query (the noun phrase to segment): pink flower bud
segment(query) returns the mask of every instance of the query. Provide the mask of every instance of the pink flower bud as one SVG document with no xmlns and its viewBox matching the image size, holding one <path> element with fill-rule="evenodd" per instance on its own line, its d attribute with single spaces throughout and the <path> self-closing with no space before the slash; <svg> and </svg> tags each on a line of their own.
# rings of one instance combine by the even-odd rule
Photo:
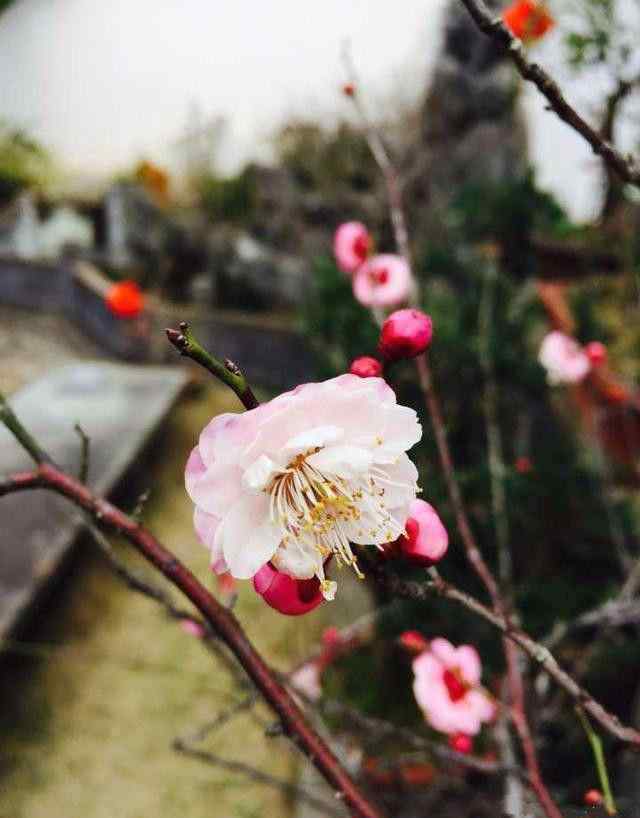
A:
<svg viewBox="0 0 640 818">
<path fill-rule="evenodd" d="M 585 352 L 592 366 L 597 367 L 605 363 L 607 359 L 607 351 L 605 346 L 600 342 L 596 341 L 592 341 L 585 346 Z"/>
<path fill-rule="evenodd" d="M 254 576 L 253 583 L 255 591 L 262 596 L 268 605 L 283 614 L 291 616 L 301 615 L 310 612 L 325 600 L 321 592 L 319 580 L 314 577 L 310 579 L 296 579 L 278 571 L 267 562 Z"/>
<path fill-rule="evenodd" d="M 410 293 L 411 285 L 411 273 L 407 262 L 400 256 L 389 254 L 375 256 L 368 260 L 357 269 L 353 279 L 353 289 L 354 297 L 362 304 L 367 307 L 394 307 L 406 301 Z"/>
<path fill-rule="evenodd" d="M 400 645 L 411 654 L 418 655 L 429 648 L 429 643 L 421 633 L 415 630 L 409 630 L 402 633 L 399 638 Z"/>
<path fill-rule="evenodd" d="M 334 253 L 337 265 L 345 273 L 352 274 L 365 262 L 371 249 L 372 242 L 371 237 L 366 227 L 361 222 L 354 221 L 340 224 L 334 236 Z"/>
<path fill-rule="evenodd" d="M 430 566 L 439 561 L 445 554 L 448 548 L 448 534 L 435 509 L 428 503 L 417 498 L 411 504 L 409 510 L 409 516 L 405 524 L 407 535 L 399 538 L 400 549 L 403 556 L 407 559 L 424 566 Z"/>
<path fill-rule="evenodd" d="M 433 334 L 433 325 L 430 317 L 417 309 L 403 309 L 392 313 L 383 324 L 379 344 L 379 350 L 383 357 L 391 361 L 406 358 L 413 358 L 425 351 L 431 342 Z"/>
<path fill-rule="evenodd" d="M 197 638 L 201 638 L 205 635 L 205 631 L 202 625 L 194 620 L 188 619 L 183 619 L 180 621 L 180 625 L 183 631 L 188 634 Z"/>
<path fill-rule="evenodd" d="M 595 789 L 591 789 L 586 791 L 583 798 L 585 805 L 590 806 L 595 806 L 603 803 L 604 799 L 602 794 L 599 790 Z"/>
<path fill-rule="evenodd" d="M 457 752 L 463 754 L 470 754 L 473 748 L 473 741 L 471 737 L 463 733 L 459 733 L 449 736 L 448 741 L 450 747 Z"/>
<path fill-rule="evenodd" d="M 382 364 L 376 359 L 369 356 L 362 356 L 353 360 L 350 367 L 349 372 L 362 378 L 373 377 L 380 377 L 382 373 Z"/>
</svg>

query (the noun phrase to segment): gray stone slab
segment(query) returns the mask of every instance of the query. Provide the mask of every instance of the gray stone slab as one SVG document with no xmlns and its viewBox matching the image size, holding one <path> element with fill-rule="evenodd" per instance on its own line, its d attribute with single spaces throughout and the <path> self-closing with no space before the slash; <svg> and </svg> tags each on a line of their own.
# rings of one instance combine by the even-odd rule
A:
<svg viewBox="0 0 640 818">
<path fill-rule="evenodd" d="M 97 362 L 82 362 L 60 368 L 23 389 L 11 399 L 11 404 L 22 421 L 59 465 L 75 474 L 78 468 L 80 445 L 72 426 L 78 422 L 91 439 L 89 483 L 99 493 L 108 495 L 132 466 L 166 416 L 186 383 L 186 373 L 175 367 L 143 367 Z M 63 499 L 45 491 L 35 491 L 0 499 L 0 640 L 10 633 L 63 563 L 79 533 L 81 522 L 77 511 Z M 0 427 L 0 476 L 30 466 L 31 462 L 4 427 Z"/>
</svg>

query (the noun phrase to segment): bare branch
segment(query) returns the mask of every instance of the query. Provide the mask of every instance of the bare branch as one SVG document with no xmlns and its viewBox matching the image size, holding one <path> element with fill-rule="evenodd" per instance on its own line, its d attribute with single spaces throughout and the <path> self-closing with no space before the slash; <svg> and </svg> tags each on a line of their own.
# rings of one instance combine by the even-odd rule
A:
<svg viewBox="0 0 640 818">
<path fill-rule="evenodd" d="M 538 64 L 530 62 L 525 55 L 521 41 L 513 35 L 505 25 L 501 17 L 493 14 L 482 0 L 461 0 L 480 30 L 494 41 L 510 58 L 523 78 L 535 85 L 548 102 L 551 109 L 566 123 L 586 140 L 594 151 L 623 181 L 640 186 L 640 167 L 633 157 L 623 155 L 593 127 L 568 103 L 554 79 Z"/>
</svg>

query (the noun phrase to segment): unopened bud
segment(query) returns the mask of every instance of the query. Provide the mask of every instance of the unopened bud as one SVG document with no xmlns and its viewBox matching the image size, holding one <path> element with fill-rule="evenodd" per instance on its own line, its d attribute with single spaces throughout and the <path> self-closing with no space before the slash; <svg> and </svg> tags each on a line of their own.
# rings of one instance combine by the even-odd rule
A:
<svg viewBox="0 0 640 818">
<path fill-rule="evenodd" d="M 416 357 L 426 350 L 430 344 L 433 336 L 433 328 L 432 319 L 424 313 L 416 309 L 409 308 L 396 311 L 389 316 L 383 324 L 379 344 L 379 351 L 384 358 L 391 361 L 406 358 Z"/>
<path fill-rule="evenodd" d="M 428 503 L 417 498 L 411 504 L 409 510 L 409 516 L 405 524 L 406 536 L 400 537 L 398 541 L 402 556 L 411 561 L 425 567 L 431 566 L 440 560 L 446 554 L 448 547 L 448 533 L 434 508 Z"/>
<path fill-rule="evenodd" d="M 382 373 L 382 364 L 375 358 L 368 356 L 362 356 L 353 360 L 350 367 L 349 372 L 362 378 L 375 377 L 380 377 Z"/>
<path fill-rule="evenodd" d="M 593 367 L 598 367 L 605 363 L 607 359 L 607 351 L 605 345 L 597 341 L 592 341 L 585 346 L 585 352 L 590 362 Z"/>
</svg>

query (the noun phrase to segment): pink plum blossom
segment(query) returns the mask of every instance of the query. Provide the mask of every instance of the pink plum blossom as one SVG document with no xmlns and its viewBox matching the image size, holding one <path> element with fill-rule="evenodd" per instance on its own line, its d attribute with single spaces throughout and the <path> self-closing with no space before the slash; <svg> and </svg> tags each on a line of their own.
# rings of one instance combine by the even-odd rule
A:
<svg viewBox="0 0 640 818">
<path fill-rule="evenodd" d="M 542 342 L 538 357 L 539 362 L 547 371 L 547 378 L 550 384 L 554 385 L 564 383 L 576 383 L 584 379 L 591 369 L 591 364 L 587 355 L 580 345 L 571 337 L 559 331 L 553 331 L 546 335 Z"/>
<path fill-rule="evenodd" d="M 277 571 L 300 581 L 317 577 L 324 598 L 333 599 L 337 584 L 325 577 L 325 562 L 333 555 L 339 565 L 349 565 L 360 575 L 352 544 L 378 546 L 399 538 L 417 490 L 417 470 L 405 453 L 421 438 L 421 428 L 414 410 L 397 404 L 393 390 L 381 378 L 363 378 L 346 374 L 324 382 L 303 385 L 243 414 L 226 413 L 213 419 L 204 429 L 186 465 L 185 486 L 196 507 L 194 521 L 197 536 L 209 548 L 214 571 L 228 570 L 236 579 L 251 578 L 268 563 Z"/>
<path fill-rule="evenodd" d="M 433 335 L 433 328 L 432 319 L 420 310 L 408 308 L 396 311 L 389 316 L 383 324 L 379 344 L 379 350 L 383 358 L 391 361 L 416 357 L 425 351 L 431 343 Z"/>
<path fill-rule="evenodd" d="M 350 367 L 350 373 L 362 378 L 369 377 L 379 377 L 382 373 L 382 365 L 377 359 L 369 356 L 355 358 Z"/>
<path fill-rule="evenodd" d="M 284 573 L 278 571 L 267 563 L 253 576 L 253 583 L 255 591 L 260 594 L 268 605 L 283 614 L 293 616 L 305 614 L 311 611 L 324 601 L 320 588 L 320 581 L 315 577 L 308 579 L 296 579 Z"/>
<path fill-rule="evenodd" d="M 364 263 L 356 272 L 353 278 L 353 289 L 354 297 L 362 304 L 367 307 L 394 307 L 406 301 L 410 293 L 411 287 L 411 274 L 407 262 L 400 256 L 388 254 L 373 257 Z"/>
<path fill-rule="evenodd" d="M 442 637 L 431 640 L 429 649 L 420 654 L 413 662 L 414 678 L 413 688 L 415 697 L 427 721 L 435 729 L 448 735 L 461 733 L 468 736 L 477 735 L 482 724 L 494 718 L 496 710 L 493 700 L 480 685 L 481 665 L 477 651 L 472 646 L 464 645 L 456 648 Z"/>
<path fill-rule="evenodd" d="M 370 234 L 362 223 L 355 221 L 351 221 L 340 225 L 336 231 L 334 238 L 334 253 L 337 265 L 344 272 L 350 275 L 356 271 L 366 260 L 371 249 L 372 242 Z"/>
<path fill-rule="evenodd" d="M 439 561 L 446 554 L 448 547 L 448 536 L 447 531 L 434 508 L 424 500 L 416 499 L 411 504 L 408 518 L 405 524 L 406 535 L 400 537 L 399 542 L 402 555 L 406 558 L 421 565 L 430 566 Z"/>
</svg>

